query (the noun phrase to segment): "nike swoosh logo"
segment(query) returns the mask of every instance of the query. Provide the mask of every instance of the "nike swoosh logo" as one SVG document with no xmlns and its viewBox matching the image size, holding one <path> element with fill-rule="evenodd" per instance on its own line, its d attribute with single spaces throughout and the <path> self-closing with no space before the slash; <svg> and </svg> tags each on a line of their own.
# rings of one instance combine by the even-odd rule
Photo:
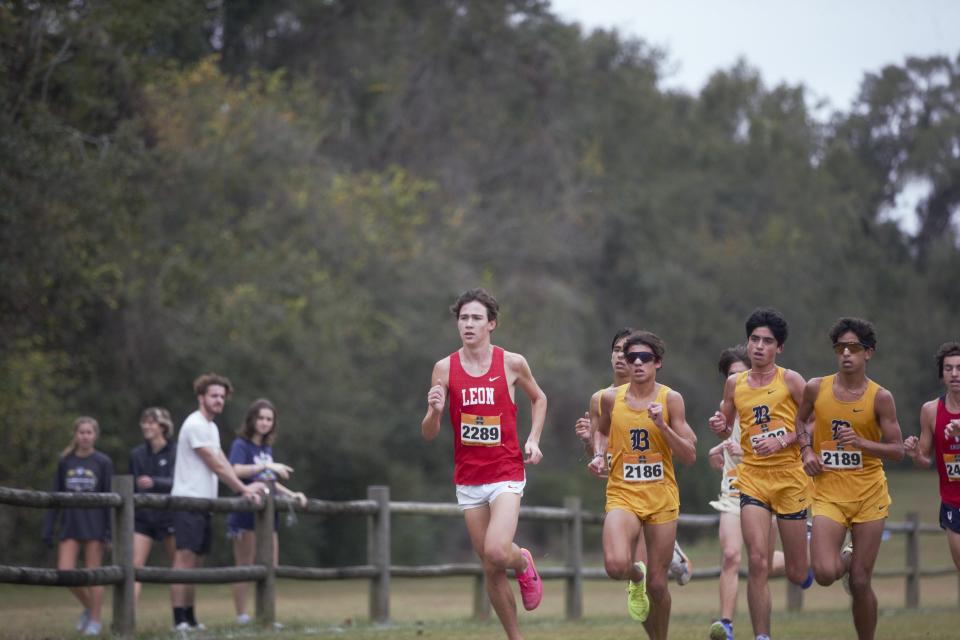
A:
<svg viewBox="0 0 960 640">
<path fill-rule="evenodd" d="M 774 390 L 768 390 L 767 394 L 770 395 L 768 394 L 772 394 L 776 391 Z"/>
<path fill-rule="evenodd" d="M 853 409 L 854 414 L 855 413 L 858 413 L 863 411 L 863 409 Z"/>
<path fill-rule="evenodd" d="M 496 377 L 491 377 L 489 378 L 489 382 L 493 382 L 500 378 L 500 376 L 494 376 Z"/>
</svg>

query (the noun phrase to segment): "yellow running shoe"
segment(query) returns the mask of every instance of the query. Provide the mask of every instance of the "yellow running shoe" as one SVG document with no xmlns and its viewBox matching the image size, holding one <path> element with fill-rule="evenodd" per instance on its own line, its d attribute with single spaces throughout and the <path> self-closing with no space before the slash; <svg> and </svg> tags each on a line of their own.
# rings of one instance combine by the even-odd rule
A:
<svg viewBox="0 0 960 640">
<path fill-rule="evenodd" d="M 628 612 L 631 618 L 639 622 L 643 622 L 648 618 L 650 607 L 650 603 L 646 591 L 646 565 L 641 561 L 633 563 L 637 570 L 644 574 L 644 578 L 638 582 L 630 580 L 627 587 L 628 597 Z"/>
</svg>

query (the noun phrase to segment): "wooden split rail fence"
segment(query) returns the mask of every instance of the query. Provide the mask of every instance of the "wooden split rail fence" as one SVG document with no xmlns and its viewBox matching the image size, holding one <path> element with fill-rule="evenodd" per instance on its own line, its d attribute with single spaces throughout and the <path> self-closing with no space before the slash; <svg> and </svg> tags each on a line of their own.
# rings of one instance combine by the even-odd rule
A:
<svg viewBox="0 0 960 640">
<path fill-rule="evenodd" d="M 112 565 L 91 569 L 62 570 L 0 565 L 0 582 L 34 585 L 61 586 L 113 585 L 112 632 L 127 639 L 135 636 L 134 581 L 153 583 L 209 583 L 256 582 L 256 616 L 259 623 L 267 625 L 275 622 L 276 578 L 323 580 L 357 578 L 369 579 L 369 617 L 376 623 L 390 622 L 390 578 L 400 577 L 474 576 L 473 612 L 476 618 L 487 618 L 491 614 L 480 563 L 398 566 L 391 563 L 391 516 L 396 515 L 419 515 L 462 518 L 462 513 L 455 503 L 390 502 L 388 486 L 370 486 L 365 500 L 343 501 L 309 500 L 306 507 L 269 494 L 260 506 L 241 498 L 204 499 L 135 493 L 132 475 L 114 476 L 112 493 L 39 492 L 0 487 L 0 504 L 32 508 L 105 507 L 113 509 Z M 134 514 L 136 508 L 210 512 L 255 511 L 256 550 L 254 566 L 181 569 L 132 566 Z M 367 564 L 329 568 L 273 565 L 271 529 L 277 505 L 303 513 L 332 516 L 365 516 L 367 520 Z M 583 580 L 607 578 L 604 568 L 583 566 L 583 526 L 601 524 L 603 515 L 583 511 L 579 497 L 567 497 L 563 507 L 522 506 L 520 520 L 554 521 L 563 526 L 567 554 L 565 566 L 540 567 L 541 578 L 565 580 L 565 612 L 567 619 L 579 619 L 583 614 Z M 920 569 L 919 535 L 941 533 L 937 525 L 921 524 L 915 514 L 908 514 L 906 522 L 887 522 L 886 530 L 907 536 L 905 568 L 901 569 L 878 569 L 875 577 L 905 577 L 905 607 L 919 607 L 919 578 L 955 574 L 954 566 Z M 681 527 L 717 527 L 719 516 L 680 514 Z M 802 590 L 790 583 L 787 593 L 787 607 L 791 610 L 802 609 Z M 719 566 L 696 571 L 692 578 L 699 580 L 719 577 Z"/>
</svg>

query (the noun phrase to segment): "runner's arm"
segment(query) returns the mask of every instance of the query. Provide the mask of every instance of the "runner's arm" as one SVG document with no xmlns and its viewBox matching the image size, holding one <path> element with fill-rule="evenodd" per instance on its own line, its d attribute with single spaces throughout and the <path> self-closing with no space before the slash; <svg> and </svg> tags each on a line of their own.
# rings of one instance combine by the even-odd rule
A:
<svg viewBox="0 0 960 640">
<path fill-rule="evenodd" d="M 822 378 L 816 377 L 806 383 L 801 401 L 798 406 L 795 429 L 797 434 L 797 441 L 800 447 L 801 460 L 805 471 L 811 477 L 815 476 L 822 472 L 822 463 L 814 451 L 812 444 L 813 432 L 810 424 L 814 416 L 814 404 L 819 391 Z"/>
<path fill-rule="evenodd" d="M 785 371 L 784 380 L 793 399 L 797 406 L 800 406 L 804 398 L 806 387 L 806 382 L 800 374 L 793 370 L 787 370 Z M 786 444 L 785 448 L 797 443 L 801 428 L 806 433 L 806 420 L 801 427 L 801 422 L 797 419 L 794 425 L 794 431 L 788 432 L 784 439 Z"/>
<path fill-rule="evenodd" d="M 533 464 L 537 464 L 542 457 L 539 446 L 540 439 L 544 425 L 547 407 L 547 397 L 534 378 L 526 359 L 521 354 L 509 354 L 509 365 L 516 375 L 515 384 L 521 388 L 531 401 L 531 429 L 524 447 L 526 458 Z"/>
<path fill-rule="evenodd" d="M 430 441 L 438 436 L 440 429 L 440 423 L 449 384 L 449 357 L 435 363 L 431 377 L 431 385 L 427 397 L 427 411 L 421 423 L 421 433 L 424 439 Z"/>
<path fill-rule="evenodd" d="M 736 384 L 737 374 L 731 374 L 727 379 L 724 386 L 724 390 L 719 411 L 715 412 L 708 421 L 710 429 L 720 438 L 724 440 L 730 437 L 736 416 L 736 408 L 734 402 L 734 395 Z"/>
<path fill-rule="evenodd" d="M 680 462 L 686 465 L 693 465 L 696 460 L 696 446 L 697 438 L 695 433 L 686 421 L 684 401 L 682 395 L 674 390 L 667 394 L 666 403 L 670 419 L 669 428 L 661 430 L 664 435 L 673 454 Z"/>
<path fill-rule="evenodd" d="M 593 474 L 599 477 L 606 473 L 606 457 L 609 444 L 609 437 L 611 426 L 611 416 L 616 396 L 616 389 L 609 389 L 602 392 L 598 399 L 598 407 L 599 413 L 597 417 L 596 432 L 594 443 L 594 455 L 588 466 Z"/>
<path fill-rule="evenodd" d="M 905 454 L 912 459 L 916 466 L 929 467 L 933 464 L 934 440 L 934 431 L 938 400 L 926 402 L 922 407 L 920 414 L 920 437 L 910 436 L 904 442 Z"/>
<path fill-rule="evenodd" d="M 886 389 L 880 389 L 875 398 L 875 412 L 881 432 L 881 443 L 859 437 L 857 444 L 860 449 L 874 456 L 897 461 L 902 460 L 904 456 L 904 451 L 901 428 L 898 421 L 894 399 L 891 393 Z"/>
</svg>

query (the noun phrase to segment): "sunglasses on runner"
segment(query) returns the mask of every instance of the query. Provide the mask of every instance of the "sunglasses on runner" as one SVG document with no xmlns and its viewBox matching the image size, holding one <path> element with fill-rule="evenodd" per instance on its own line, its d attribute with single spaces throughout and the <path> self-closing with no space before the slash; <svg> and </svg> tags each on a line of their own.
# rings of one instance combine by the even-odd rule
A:
<svg viewBox="0 0 960 640">
<path fill-rule="evenodd" d="M 648 363 L 654 360 L 655 356 L 653 353 L 641 351 L 642 352 L 632 352 L 625 354 L 625 358 L 627 362 L 632 364 L 639 360 L 643 363 Z"/>
<path fill-rule="evenodd" d="M 851 354 L 860 352 L 866 349 L 865 345 L 859 342 L 838 342 L 833 344 L 833 349 L 836 354 L 842 354 L 845 350 L 849 350 Z"/>
</svg>

